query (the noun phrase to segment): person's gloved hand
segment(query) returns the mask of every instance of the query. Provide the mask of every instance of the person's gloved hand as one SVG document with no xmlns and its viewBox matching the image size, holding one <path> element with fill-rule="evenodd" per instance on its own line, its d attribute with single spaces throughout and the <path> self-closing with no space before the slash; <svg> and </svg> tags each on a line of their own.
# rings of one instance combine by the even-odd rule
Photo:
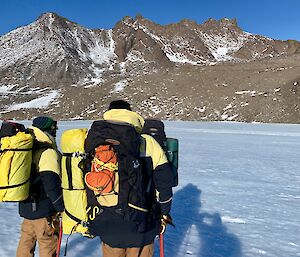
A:
<svg viewBox="0 0 300 257">
<path fill-rule="evenodd" d="M 171 214 L 164 214 L 166 215 L 161 215 L 161 225 L 160 234 L 163 234 L 165 232 L 167 224 L 168 225 L 173 225 L 171 226 L 175 227 L 174 222 L 173 224 L 172 217 L 169 215 Z"/>
<path fill-rule="evenodd" d="M 61 212 L 57 212 L 57 213 L 50 217 L 49 216 L 48 222 L 56 232 L 59 231 L 60 227 L 60 219 L 62 218 L 62 214 Z"/>
</svg>

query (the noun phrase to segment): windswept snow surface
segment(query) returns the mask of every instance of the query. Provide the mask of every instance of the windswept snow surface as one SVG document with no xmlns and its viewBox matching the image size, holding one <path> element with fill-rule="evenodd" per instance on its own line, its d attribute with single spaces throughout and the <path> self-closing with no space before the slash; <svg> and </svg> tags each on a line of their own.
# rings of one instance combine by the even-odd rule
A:
<svg viewBox="0 0 300 257">
<path fill-rule="evenodd" d="M 177 228 L 168 227 L 165 237 L 165 257 L 171 257 L 195 256 L 200 257 L 295 257 L 300 256 L 300 175 L 299 171 L 300 163 L 299 159 L 300 147 L 300 125 L 293 125 L 221 123 L 182 122 L 166 122 L 166 128 L 168 136 L 178 138 L 180 143 L 179 176 L 179 185 L 174 191 L 172 215 Z M 0 257 L 14 257 L 17 246 L 21 220 L 18 216 L 16 204 L 2 203 L 0 207 Z M 100 243 L 99 239 L 86 239 L 78 235 L 72 235 L 69 240 L 67 257 L 101 256 Z M 59 122 L 58 139 L 64 130 L 79 127 L 89 127 L 91 123 L 86 121 L 75 121 L 71 122 Z M 62 256 L 67 235 L 64 235 L 62 246 Z M 157 239 L 156 246 L 155 257 L 159 256 Z"/>
</svg>

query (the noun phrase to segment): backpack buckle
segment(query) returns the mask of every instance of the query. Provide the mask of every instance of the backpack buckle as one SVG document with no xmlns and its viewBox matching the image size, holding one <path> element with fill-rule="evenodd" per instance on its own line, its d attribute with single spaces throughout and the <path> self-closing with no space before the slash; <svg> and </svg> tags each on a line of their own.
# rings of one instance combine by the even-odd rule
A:
<svg viewBox="0 0 300 257">
<path fill-rule="evenodd" d="M 85 228 L 87 228 L 89 226 L 89 222 L 85 221 L 81 221 L 80 224 L 82 226 Z"/>
<path fill-rule="evenodd" d="M 72 157 L 77 158 L 79 158 L 86 159 L 88 155 L 87 154 L 87 153 L 73 152 L 72 155 Z"/>
<path fill-rule="evenodd" d="M 140 162 L 138 160 L 134 160 L 133 162 L 133 166 L 135 170 L 136 169 L 140 166 Z"/>
</svg>

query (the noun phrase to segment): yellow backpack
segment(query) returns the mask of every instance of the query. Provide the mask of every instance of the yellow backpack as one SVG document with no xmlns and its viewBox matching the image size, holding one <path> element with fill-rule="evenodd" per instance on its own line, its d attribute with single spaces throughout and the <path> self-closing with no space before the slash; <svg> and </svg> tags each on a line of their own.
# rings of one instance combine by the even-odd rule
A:
<svg viewBox="0 0 300 257">
<path fill-rule="evenodd" d="M 9 136 L 5 136 L 1 137 L 0 164 L 0 202 L 13 202 L 22 201 L 28 198 L 29 194 L 30 184 L 30 178 L 32 158 L 32 150 L 34 138 L 30 133 L 19 131 L 15 135 Z"/>
<path fill-rule="evenodd" d="M 82 161 L 85 159 L 84 145 L 85 139 L 87 135 L 87 131 L 86 127 L 81 129 L 73 129 L 65 131 L 62 135 L 61 140 L 61 148 L 63 153 L 61 165 L 62 171 L 62 180 L 63 196 L 65 207 L 65 211 L 62 218 L 63 224 L 63 234 L 71 234 L 77 232 L 81 233 L 85 236 L 89 236 L 87 226 L 86 228 L 87 216 L 87 197 L 84 182 L 83 165 Z"/>
</svg>

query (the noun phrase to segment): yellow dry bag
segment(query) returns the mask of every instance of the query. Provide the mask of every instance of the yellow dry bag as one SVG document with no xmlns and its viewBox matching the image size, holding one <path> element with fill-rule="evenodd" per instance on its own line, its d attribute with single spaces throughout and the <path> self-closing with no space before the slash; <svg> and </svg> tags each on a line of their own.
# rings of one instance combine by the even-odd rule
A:
<svg viewBox="0 0 300 257">
<path fill-rule="evenodd" d="M 65 207 L 65 211 L 63 214 L 63 234 L 71 234 L 77 232 L 81 233 L 84 235 L 88 235 L 87 228 L 85 224 L 87 221 L 87 214 L 86 210 L 87 206 L 87 197 L 84 183 L 83 164 L 82 162 L 85 157 L 84 148 L 84 144 L 87 133 L 87 129 L 83 128 L 84 129 L 74 129 L 65 131 L 62 135 L 61 140 L 61 148 L 63 153 L 62 162 L 62 180 L 63 196 Z"/>
<path fill-rule="evenodd" d="M 16 135 L 3 137 L 1 139 L 0 162 L 0 202 L 11 202 L 22 201 L 28 198 L 29 194 L 30 180 L 32 157 L 33 137 L 31 134 L 24 132 L 18 132 Z"/>
</svg>

